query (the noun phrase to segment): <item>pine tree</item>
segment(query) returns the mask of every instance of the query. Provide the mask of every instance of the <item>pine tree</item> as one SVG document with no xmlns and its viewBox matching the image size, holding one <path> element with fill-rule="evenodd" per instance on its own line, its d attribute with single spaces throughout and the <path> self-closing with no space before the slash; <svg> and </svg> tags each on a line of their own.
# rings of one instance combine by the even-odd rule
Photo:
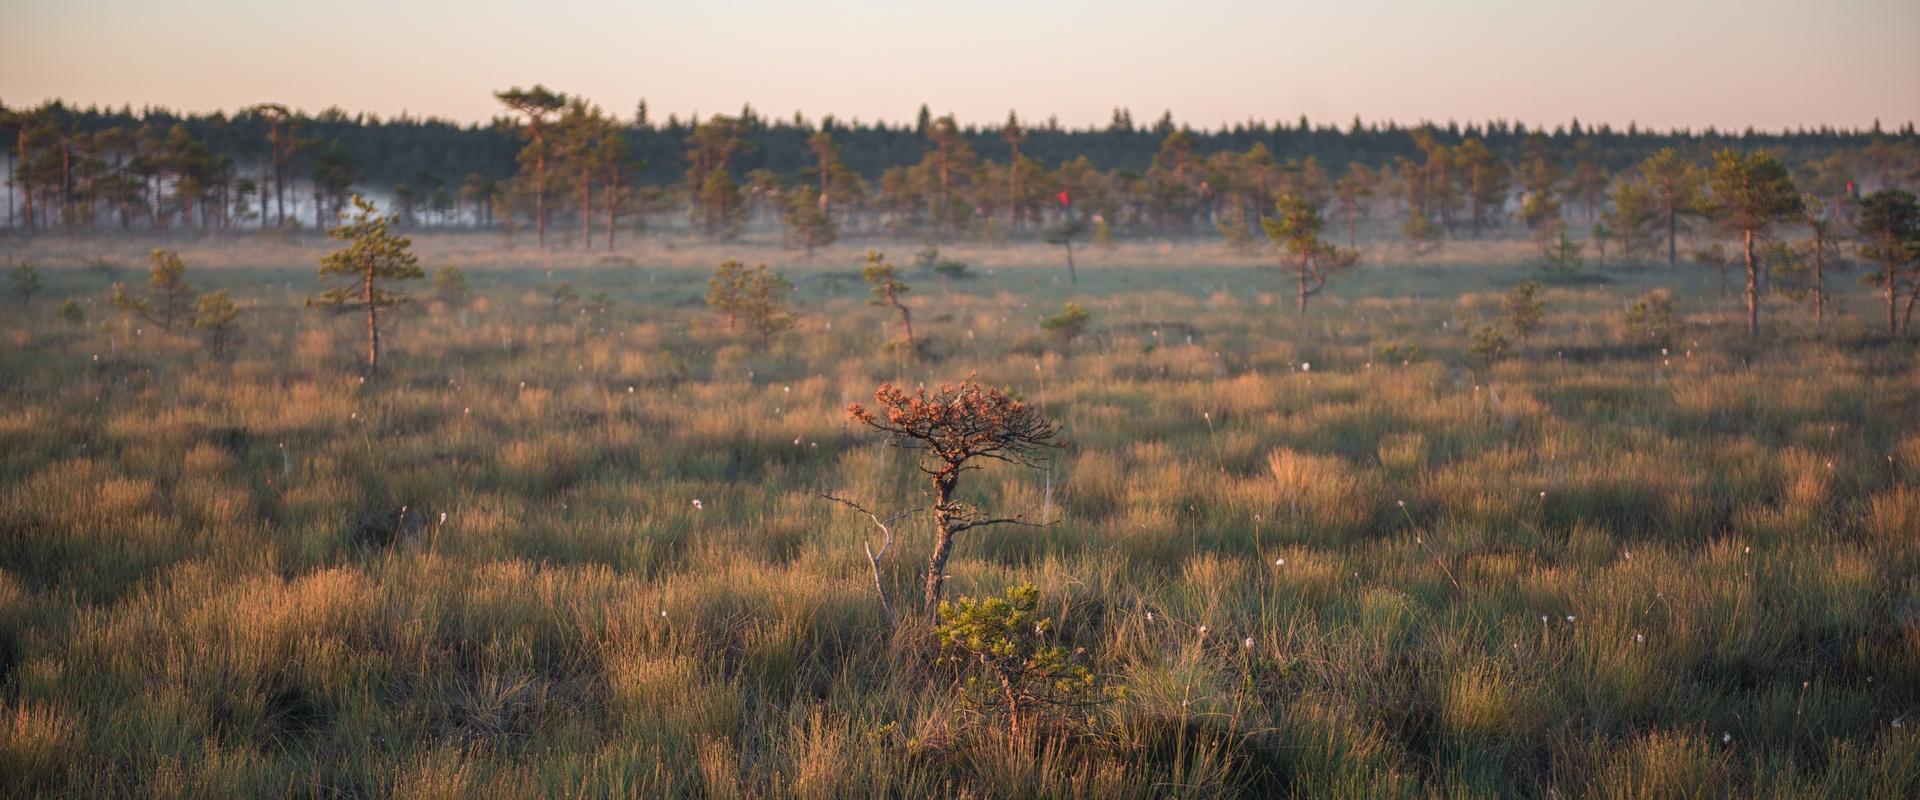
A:
<svg viewBox="0 0 1920 800">
<path fill-rule="evenodd" d="M 1889 335 L 1897 338 L 1903 334 L 1920 293 L 1920 204 L 1912 193 L 1897 189 L 1881 189 L 1863 199 L 1858 224 L 1862 257 L 1877 263 L 1881 269 L 1874 279 L 1884 292 Z M 1906 296 L 1904 314 L 1898 310 L 1903 292 Z"/>
<path fill-rule="evenodd" d="M 903 333 L 902 344 L 908 352 L 912 352 L 915 344 L 910 311 L 900 296 L 910 291 L 910 286 L 898 278 L 896 267 L 887 261 L 882 253 L 870 250 L 867 254 L 867 265 L 863 270 L 863 279 L 870 285 L 873 296 L 871 304 L 892 309 L 899 315 Z"/>
<path fill-rule="evenodd" d="M 718 114 L 695 128 L 688 138 L 686 187 L 693 200 L 693 220 L 710 236 L 729 239 L 736 235 L 746 220 L 747 210 L 738 185 L 727 169 L 734 153 L 742 147 L 738 121 Z"/>
<path fill-rule="evenodd" d="M 1669 146 L 1658 151 L 1641 163 L 1639 170 L 1642 179 L 1658 202 L 1660 216 L 1666 229 L 1670 268 L 1677 263 L 1677 237 L 1683 218 L 1699 205 L 1704 173 Z"/>
<path fill-rule="evenodd" d="M 935 537 L 924 583 L 923 606 L 930 614 L 939 604 L 955 537 L 966 530 L 1000 524 L 1021 524 L 1019 517 L 993 517 L 955 495 L 961 476 L 982 466 L 977 461 L 996 460 L 1034 469 L 1046 467 L 1053 450 L 1064 446 L 1057 438 L 1060 426 L 1034 408 L 1000 390 L 981 385 L 972 377 L 957 385 L 944 385 L 931 392 L 923 386 L 910 393 L 885 384 L 876 391 L 874 409 L 850 404 L 848 412 L 853 420 L 887 435 L 888 445 L 917 452 L 919 471 L 928 477 L 935 521 Z"/>
<path fill-rule="evenodd" d="M 782 220 L 788 226 L 791 239 L 804 249 L 810 259 L 816 249 L 829 245 L 838 239 L 838 229 L 827 211 L 825 197 L 810 186 L 803 186 L 788 194 L 781 211 Z"/>
<path fill-rule="evenodd" d="M 1355 253 L 1322 240 L 1321 235 L 1325 223 L 1318 208 L 1300 196 L 1289 194 L 1281 197 L 1276 206 L 1277 216 L 1262 218 L 1262 225 L 1267 235 L 1279 248 L 1285 265 L 1290 261 L 1289 269 L 1297 273 L 1298 311 L 1304 317 L 1309 296 L 1321 292 L 1331 274 L 1353 266 L 1357 259 Z"/>
<path fill-rule="evenodd" d="M 380 309 L 404 304 L 410 300 L 408 296 L 386 287 L 397 282 L 421 279 L 424 274 L 411 250 L 411 239 L 391 233 L 391 228 L 398 222 L 396 217 L 379 215 L 374 205 L 356 194 L 350 199 L 356 210 L 354 217 L 327 231 L 330 237 L 347 244 L 323 259 L 319 272 L 320 279 L 343 278 L 347 281 L 309 300 L 309 305 L 344 311 L 358 306 L 365 309 L 368 338 L 367 367 L 369 372 L 378 372 L 380 351 Z"/>
<path fill-rule="evenodd" d="M 1726 230 L 1740 235 L 1743 240 L 1747 278 L 1745 294 L 1747 310 L 1747 329 L 1750 337 L 1758 335 L 1758 263 L 1755 258 L 1755 239 L 1766 236 L 1774 226 L 1795 216 L 1802 210 L 1801 200 L 1783 164 L 1769 153 L 1743 153 L 1731 150 L 1724 150 L 1716 154 L 1710 178 L 1711 194 L 1709 205 L 1713 216 Z"/>
<path fill-rule="evenodd" d="M 114 283 L 112 291 L 112 301 L 115 306 L 170 331 L 176 321 L 185 319 L 192 307 L 196 293 L 186 282 L 184 276 L 186 265 L 176 252 L 155 249 L 149 253 L 149 293 L 143 298 L 131 295 L 123 283 Z"/>
<path fill-rule="evenodd" d="M 237 320 L 239 311 L 225 289 L 202 295 L 196 305 L 193 326 L 205 336 L 206 346 L 215 356 L 225 357 L 240 343 Z"/>
<path fill-rule="evenodd" d="M 524 90 L 516 87 L 494 94 L 510 110 L 526 117 L 529 143 L 522 153 L 522 161 L 531 161 L 535 220 L 538 245 L 543 248 L 548 221 L 546 202 L 548 190 L 546 168 L 549 154 L 547 138 L 550 118 L 559 113 L 568 103 L 568 97 L 537 84 L 530 89 Z"/>
<path fill-rule="evenodd" d="M 9 291 L 23 309 L 29 304 L 33 296 L 41 291 L 42 285 L 38 270 L 29 263 L 20 262 L 10 272 Z"/>
<path fill-rule="evenodd" d="M 725 314 L 729 331 L 742 326 L 765 342 L 774 335 L 792 327 L 796 321 L 785 305 L 793 287 L 785 277 L 768 269 L 764 263 L 751 271 L 738 261 L 727 261 L 718 267 L 709 282 L 710 291 L 706 301 L 709 306 Z"/>
</svg>

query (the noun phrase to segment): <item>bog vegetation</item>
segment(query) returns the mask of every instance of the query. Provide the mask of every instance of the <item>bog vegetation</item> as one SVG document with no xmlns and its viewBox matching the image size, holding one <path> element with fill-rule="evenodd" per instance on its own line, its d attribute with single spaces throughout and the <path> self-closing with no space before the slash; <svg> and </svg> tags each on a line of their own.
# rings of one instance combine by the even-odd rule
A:
<svg viewBox="0 0 1920 800">
<path fill-rule="evenodd" d="M 797 206 L 735 182 L 741 143 L 709 121 L 677 131 L 689 150 L 670 229 L 635 230 L 649 183 L 611 168 L 633 129 L 574 139 L 588 104 L 539 88 L 501 93 L 522 121 L 492 133 L 518 161 L 516 199 L 439 218 L 496 232 L 433 231 L 417 206 L 354 203 L 352 173 L 313 184 L 331 241 L 236 211 L 234 195 L 279 198 L 309 151 L 290 143 L 312 119 L 266 106 L 262 184 L 180 197 L 187 173 L 157 176 L 159 205 L 127 205 L 130 234 L 77 235 L 120 214 L 119 200 L 49 190 L 31 131 L 25 165 L 38 235 L 0 239 L 9 286 L 0 375 L 0 794 L 27 796 L 1241 796 L 1914 797 L 1920 780 L 1920 355 L 1908 321 L 1920 286 L 1920 231 L 1905 133 L 1825 150 L 1651 151 L 1610 176 L 1571 138 L 1397 132 L 1424 160 L 1332 178 L 1232 154 L 1269 183 L 1215 180 L 1175 128 L 1143 174 L 1026 167 L 1066 134 L 1011 124 L 994 137 L 1019 167 L 995 175 L 951 120 L 927 119 L 925 157 L 879 190 L 910 211 L 844 201 L 864 181 L 831 125 L 810 133 Z M 1212 190 L 1163 214 L 1151 186 Z"/>
</svg>

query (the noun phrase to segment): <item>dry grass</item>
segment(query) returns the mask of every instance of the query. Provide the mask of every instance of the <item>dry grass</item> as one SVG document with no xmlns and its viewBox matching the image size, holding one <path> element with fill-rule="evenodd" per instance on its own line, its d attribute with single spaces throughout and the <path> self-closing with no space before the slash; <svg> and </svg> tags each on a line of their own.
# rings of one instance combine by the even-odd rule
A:
<svg viewBox="0 0 1920 800">
<path fill-rule="evenodd" d="M 965 283 L 912 274 L 916 330 L 934 350 L 912 363 L 880 349 L 885 318 L 848 274 L 869 242 L 850 242 L 798 265 L 795 252 L 636 240 L 615 258 L 441 235 L 421 237 L 424 261 L 473 269 L 473 306 L 407 308 L 390 334 L 391 374 L 362 383 L 353 324 L 304 311 L 317 243 L 186 243 L 191 283 L 234 291 L 249 339 L 232 363 L 211 361 L 190 339 L 131 324 L 109 313 L 102 260 L 131 265 L 150 242 L 40 240 L 22 251 L 44 267 L 49 297 L 0 329 L 0 776 L 0 796 L 1274 796 L 1915 797 L 1920 779 L 1920 366 L 1913 343 L 1883 344 L 1869 330 L 1871 296 L 1844 290 L 1824 332 L 1782 299 L 1769 299 L 1766 337 L 1749 344 L 1709 271 L 1622 270 L 1607 284 L 1549 289 L 1546 327 L 1490 368 L 1469 360 L 1459 316 L 1527 275 L 1513 243 L 1458 244 L 1415 266 L 1383 248 L 1297 320 L 1278 278 L 1211 244 L 1137 243 L 1089 255 L 1075 288 L 1049 248 L 950 247 L 983 274 Z M 871 528 L 814 497 L 835 490 L 893 508 L 921 503 L 908 461 L 847 424 L 842 409 L 883 382 L 947 381 L 975 372 L 1059 417 L 1073 446 L 1047 474 L 992 468 L 969 478 L 968 499 L 1058 525 L 968 532 L 953 563 L 951 590 L 972 595 L 1032 579 L 1064 638 L 1094 654 L 1126 696 L 1094 711 L 1084 734 L 1013 743 L 956 709 L 918 619 L 890 629 L 873 597 L 860 544 Z M 803 318 L 799 330 L 765 346 L 730 339 L 696 301 L 722 256 L 792 266 Z M 1656 285 L 1673 287 L 1681 330 L 1667 355 L 1618 338 L 1622 303 Z M 881 573 L 894 597 L 911 597 L 928 541 L 912 522 Z M 1036 327 L 1069 298 L 1094 312 L 1092 332 L 1062 353 Z M 553 314 L 545 290 L 559 279 L 615 299 L 606 319 Z M 51 310 L 66 295 L 91 305 L 85 326 L 63 327 Z M 1380 358 L 1388 343 L 1418 344 L 1420 358 Z"/>
</svg>

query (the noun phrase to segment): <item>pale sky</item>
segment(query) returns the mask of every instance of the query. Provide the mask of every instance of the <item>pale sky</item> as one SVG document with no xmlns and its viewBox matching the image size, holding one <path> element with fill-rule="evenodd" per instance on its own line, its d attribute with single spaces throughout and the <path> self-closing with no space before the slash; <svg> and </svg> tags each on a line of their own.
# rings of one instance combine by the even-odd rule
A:
<svg viewBox="0 0 1920 800">
<path fill-rule="evenodd" d="M 56 97 L 83 105 L 155 104 L 191 111 L 229 110 L 268 100 L 315 112 L 326 107 L 482 121 L 498 112 L 492 90 L 536 83 L 588 97 L 625 118 L 643 96 L 654 115 L 733 112 L 748 102 L 765 115 L 910 120 L 922 102 L 969 123 L 998 123 L 1010 109 L 1033 121 L 1055 115 L 1070 127 L 1106 122 L 1114 106 L 1129 107 L 1140 125 L 1166 111 L 1200 128 L 1251 118 L 1326 122 L 1515 119 L 1534 124 L 1567 122 L 1766 129 L 1804 125 L 1865 126 L 1878 116 L 1890 128 L 1920 117 L 1920 3 L 1915 0 L 1618 0 L 1614 2 L 1351 0 L 1317 4 L 1242 1 L 982 0 L 934 5 L 873 0 L 781 0 L 466 2 L 218 0 L 0 0 L 0 100 L 17 107 Z"/>
</svg>

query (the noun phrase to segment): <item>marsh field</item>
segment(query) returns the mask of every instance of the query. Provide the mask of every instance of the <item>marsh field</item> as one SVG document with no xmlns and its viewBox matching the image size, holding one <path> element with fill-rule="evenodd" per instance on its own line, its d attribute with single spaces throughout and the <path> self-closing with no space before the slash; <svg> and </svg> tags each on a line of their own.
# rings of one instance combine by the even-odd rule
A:
<svg viewBox="0 0 1920 800">
<path fill-rule="evenodd" d="M 1298 316 L 1286 276 L 1210 241 L 1082 250 L 1073 284 L 1057 247 L 954 248 L 970 279 L 911 269 L 913 243 L 883 246 L 902 268 L 922 354 L 888 348 L 890 311 L 869 305 L 860 245 L 801 256 L 772 248 L 635 244 L 617 256 L 506 248 L 498 236 L 423 235 L 422 265 L 465 269 L 472 298 L 443 304 L 424 280 L 384 332 L 383 373 L 363 381 L 361 320 L 306 309 L 323 243 L 177 244 L 194 288 L 232 292 L 244 340 L 229 358 L 111 307 L 110 284 L 144 285 L 146 242 L 43 240 L 8 252 L 39 267 L 45 290 L 0 320 L 0 794 L 14 796 L 289 797 L 1912 797 L 1920 794 L 1920 362 L 1913 340 L 1887 342 L 1870 289 L 1841 274 L 1825 325 L 1801 302 L 1765 297 L 1760 337 L 1748 340 L 1740 298 L 1709 267 L 1588 267 L 1579 279 L 1542 282 L 1543 324 L 1490 359 L 1468 331 L 1501 318 L 1503 294 L 1536 274 L 1527 244 L 1455 245 L 1427 258 L 1377 246 Z M 913 459 L 847 416 L 883 383 L 940 385 L 976 375 L 1057 419 L 1067 446 L 1042 470 L 997 463 L 967 475 L 960 494 L 981 506 L 1048 525 L 985 527 L 959 536 L 946 596 L 986 596 L 1031 581 L 1051 640 L 1074 650 L 1108 691 L 1013 738 L 994 712 L 969 707 L 917 601 L 931 541 L 924 519 L 904 520 L 879 572 L 899 619 L 882 611 L 865 551 L 875 527 L 822 493 L 893 510 L 925 503 Z M 763 341 L 733 332 L 701 301 L 717 262 L 771 262 L 792 281 L 796 328 Z M 1625 308 L 1653 288 L 1671 289 L 1673 328 L 1664 349 L 1626 325 Z M 1068 342 L 1037 325 L 1073 300 L 1091 313 L 1086 333 Z"/>
</svg>

